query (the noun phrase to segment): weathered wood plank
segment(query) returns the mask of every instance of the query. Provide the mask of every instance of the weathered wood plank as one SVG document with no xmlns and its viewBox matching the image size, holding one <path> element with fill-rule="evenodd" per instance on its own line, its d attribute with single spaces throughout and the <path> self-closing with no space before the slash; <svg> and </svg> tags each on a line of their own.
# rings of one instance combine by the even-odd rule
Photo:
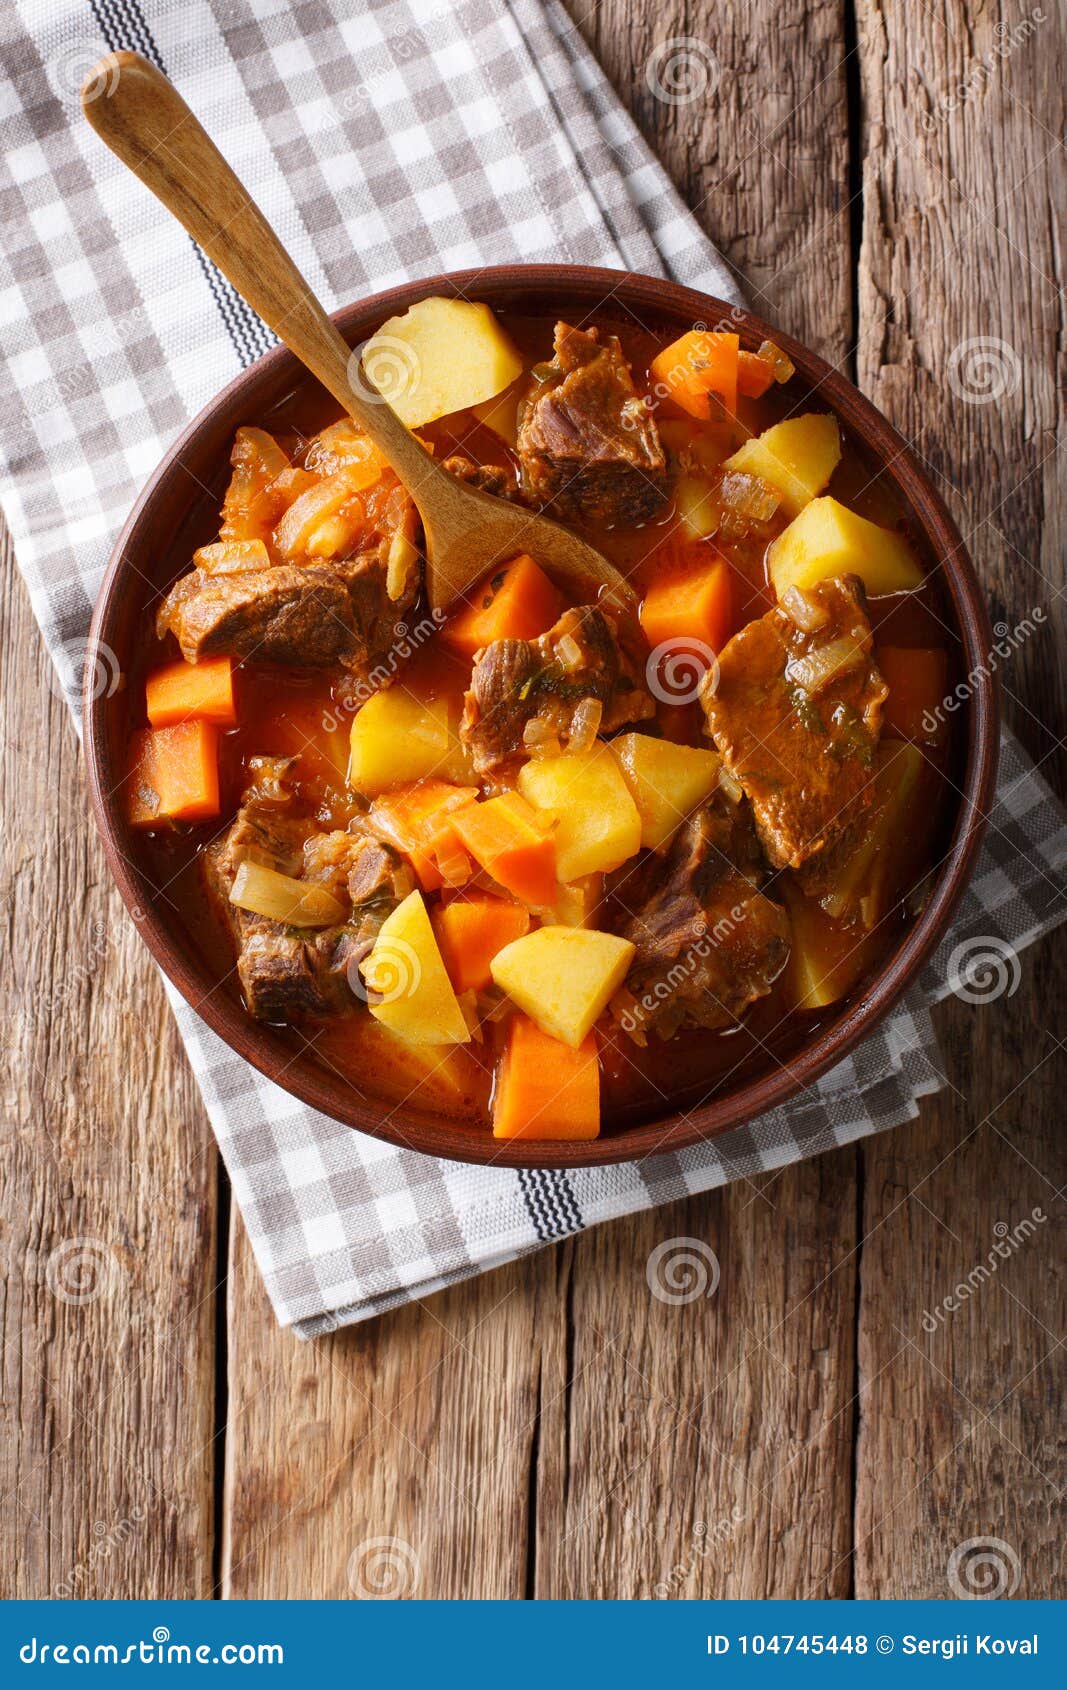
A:
<svg viewBox="0 0 1067 1690">
<path fill-rule="evenodd" d="M 859 0 L 865 163 L 859 333 L 860 383 L 915 444 L 953 508 L 990 593 L 995 619 L 1010 632 L 1038 606 L 1048 618 L 1002 667 L 1007 717 L 1062 791 L 1065 680 L 1056 637 L 1063 625 L 1064 493 L 1055 447 L 1062 422 L 1064 303 L 1059 285 L 1064 179 L 1063 14 L 1052 7 L 999 15 L 999 9 L 888 7 Z M 1063 1330 L 1062 1227 L 1062 1063 L 1053 1047 L 1062 982 L 1054 938 L 1024 958 L 1018 992 L 979 1006 L 952 1003 L 940 1017 L 953 1084 L 910 1129 L 872 1141 L 865 1149 L 856 1556 L 856 1595 L 939 1597 L 983 1576 L 970 1540 L 994 1540 L 988 1572 L 1003 1592 L 1038 1598 L 1055 1594 L 1064 1517 L 1055 1497 L 1063 1466 L 1053 1433 L 1064 1384 L 1063 1352 L 1053 1347 Z M 990 1253 L 1036 1208 L 1050 1216 L 984 1279 Z"/>
<path fill-rule="evenodd" d="M 223 1593 L 233 1597 L 311 1597 L 521 1598 L 525 1594 L 530 1461 L 534 1443 L 539 1363 L 538 1277 L 527 1264 L 500 1270 L 394 1314 L 308 1344 L 279 1331 L 241 1223 L 235 1220 L 231 1258 L 230 1382 Z M 542 1281 L 553 1271 L 550 1257 L 539 1267 Z"/>
<path fill-rule="evenodd" d="M 847 1152 L 785 1171 L 757 1189 L 745 1184 L 587 1235 L 568 1248 L 568 1330 L 545 1347 L 537 1517 L 536 1594 L 543 1597 L 846 1595 L 849 1581 L 856 1202 L 855 1154 Z M 709 232 L 744 276 L 755 307 L 839 361 L 851 344 L 847 116 L 841 8 L 837 5 L 630 7 L 613 0 L 575 18 Z M 678 1307 L 650 1296 L 645 1265 L 654 1247 L 674 1238 L 696 1238 L 714 1251 L 722 1270 L 717 1292 Z M 694 61 L 716 62 L 715 85 L 700 101 L 673 105 L 650 93 L 648 71 L 667 40 L 687 36 Z"/>
<path fill-rule="evenodd" d="M 5 1597 L 194 1597 L 211 1593 L 216 1152 L 152 964 L 111 885 L 89 814 L 74 731 L 50 685 L 51 668 L 6 546 L 3 561 L 3 723 L 0 732 L 4 922 L 0 939 L 0 969 L 7 984 L 3 1070 L 3 1180 L 0 1186 L 0 1407 L 5 1431 L 0 1443 L 0 1589 Z"/>
</svg>

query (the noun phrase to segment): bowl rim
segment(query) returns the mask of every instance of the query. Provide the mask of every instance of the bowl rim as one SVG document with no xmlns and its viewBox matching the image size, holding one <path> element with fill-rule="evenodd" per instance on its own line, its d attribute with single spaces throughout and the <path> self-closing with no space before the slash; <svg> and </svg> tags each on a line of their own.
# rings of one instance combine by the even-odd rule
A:
<svg viewBox="0 0 1067 1690">
<path fill-rule="evenodd" d="M 91 663 L 86 666 L 84 737 L 89 793 L 110 871 L 143 940 L 169 980 L 212 1031 L 267 1078 L 326 1116 L 402 1148 L 455 1161 L 512 1168 L 574 1168 L 605 1165 L 683 1150 L 749 1123 L 804 1091 L 866 1038 L 899 1001 L 943 937 L 969 878 L 982 840 L 995 787 L 999 737 L 998 682 L 985 662 L 993 638 L 983 591 L 960 534 L 943 501 L 900 434 L 836 368 L 794 338 L 749 311 L 669 280 L 595 267 L 546 264 L 493 266 L 438 274 L 388 288 L 331 313 L 342 334 L 354 343 L 394 314 L 430 292 L 492 296 L 599 295 L 599 304 L 641 321 L 638 309 L 694 324 L 730 327 L 751 347 L 771 337 L 877 461 L 940 563 L 942 580 L 956 619 L 971 692 L 966 713 L 964 768 L 951 840 L 939 864 L 929 902 L 858 998 L 786 1063 L 712 1099 L 588 1142 L 498 1141 L 457 1120 L 343 1095 L 321 1064 L 279 1042 L 276 1028 L 255 1021 L 235 998 L 221 992 L 181 954 L 146 892 L 147 880 L 124 845 L 126 826 L 110 780 L 104 695 L 94 696 Z M 261 390 L 284 389 L 279 378 L 291 370 L 294 387 L 312 379 L 286 347 L 278 345 L 237 375 L 199 411 L 168 449 L 136 500 L 113 548 L 94 609 L 89 642 L 108 646 L 121 588 L 155 503 L 188 448 L 221 412 Z"/>
</svg>

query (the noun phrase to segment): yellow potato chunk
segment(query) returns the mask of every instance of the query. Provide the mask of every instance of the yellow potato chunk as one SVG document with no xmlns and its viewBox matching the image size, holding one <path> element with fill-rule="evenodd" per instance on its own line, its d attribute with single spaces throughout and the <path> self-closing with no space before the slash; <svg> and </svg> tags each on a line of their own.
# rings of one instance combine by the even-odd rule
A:
<svg viewBox="0 0 1067 1690">
<path fill-rule="evenodd" d="M 448 975 L 421 895 L 416 889 L 385 919 L 368 957 L 359 966 L 368 989 L 379 1000 L 368 1003 L 370 1014 L 396 1035 L 418 1045 L 465 1044 L 472 1037 Z"/>
<path fill-rule="evenodd" d="M 632 732 L 617 737 L 609 743 L 636 805 L 641 821 L 641 846 L 658 851 L 668 842 L 682 822 L 716 787 L 722 762 L 717 753 Z"/>
<path fill-rule="evenodd" d="M 616 936 L 585 928 L 545 926 L 505 946 L 490 963 L 493 979 L 542 1031 L 577 1049 L 624 980 L 635 950 L 632 943 Z"/>
<path fill-rule="evenodd" d="M 841 457 L 840 433 L 835 416 L 812 413 L 784 420 L 745 442 L 725 463 L 724 467 L 758 477 L 770 484 L 780 494 L 783 508 L 794 517 L 826 486 Z"/>
<path fill-rule="evenodd" d="M 923 574 L 909 546 L 899 535 L 858 515 L 830 496 L 814 499 L 771 545 L 767 554 L 770 578 L 779 599 L 791 585 L 806 590 L 825 579 L 851 572 L 860 577 L 871 597 L 916 589 L 922 585 Z"/>
<path fill-rule="evenodd" d="M 519 792 L 538 810 L 548 813 L 556 822 L 557 875 L 562 882 L 573 882 L 587 875 L 611 871 L 637 852 L 641 843 L 641 820 L 632 795 L 607 744 L 597 744 L 588 751 L 535 758 L 523 765 L 518 777 Z"/>
<path fill-rule="evenodd" d="M 447 780 L 455 748 L 446 699 L 425 702 L 414 698 L 400 685 L 373 694 L 359 710 L 351 725 L 348 785 L 369 796 L 432 775 Z"/>
<path fill-rule="evenodd" d="M 431 297 L 415 303 L 405 314 L 389 319 L 364 347 L 363 362 L 372 381 L 406 424 L 412 428 L 491 399 L 517 379 L 523 367 L 519 353 L 487 305 L 459 299 Z"/>
</svg>

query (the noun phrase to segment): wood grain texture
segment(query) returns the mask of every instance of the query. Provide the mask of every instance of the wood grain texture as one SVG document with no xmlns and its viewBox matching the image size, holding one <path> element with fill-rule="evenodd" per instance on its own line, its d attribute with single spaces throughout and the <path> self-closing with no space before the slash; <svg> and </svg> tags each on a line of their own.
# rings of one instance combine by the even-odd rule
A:
<svg viewBox="0 0 1067 1690">
<path fill-rule="evenodd" d="M 52 669 L 5 545 L 0 784 L 4 822 L 0 969 L 6 982 L 0 1213 L 0 1496 L 0 1594 L 6 1597 L 190 1597 L 211 1594 L 216 1150 L 156 974 L 111 885 L 86 804 L 76 736 L 52 684 Z"/>
<path fill-rule="evenodd" d="M 1062 663 L 1065 494 L 1057 446 L 1063 429 L 1064 298 L 1060 287 L 1065 193 L 1062 9 L 885 6 L 861 0 L 857 8 L 863 103 L 863 236 L 859 274 L 859 380 L 865 391 L 915 445 L 955 514 L 991 596 L 995 620 L 1011 631 L 1038 606 L 1047 620 L 1001 667 L 1007 718 L 1055 786 L 1064 790 L 1065 677 Z M 1062 1087 L 1067 1070 L 1058 1047 L 1062 944 L 1054 935 L 1023 957 L 1019 991 L 978 1007 L 952 1002 L 939 1017 L 952 1085 L 909 1128 L 866 1144 L 859 1355 L 862 1416 L 857 1450 L 856 1595 L 941 1597 L 982 1586 L 970 1540 L 993 1540 L 992 1588 L 1024 1598 L 1062 1594 L 1063 1450 L 1056 1428 L 1064 1391 L 1063 1187 Z M 1049 1217 L 985 1279 L 990 1252 L 1037 1208 Z"/>
</svg>

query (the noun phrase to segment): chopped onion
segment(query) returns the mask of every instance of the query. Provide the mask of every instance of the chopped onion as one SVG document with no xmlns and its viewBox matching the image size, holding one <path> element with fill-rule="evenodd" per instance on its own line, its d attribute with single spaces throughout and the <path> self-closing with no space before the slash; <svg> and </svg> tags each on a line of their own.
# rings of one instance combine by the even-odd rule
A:
<svg viewBox="0 0 1067 1690">
<path fill-rule="evenodd" d="M 770 363 L 773 367 L 776 382 L 783 383 L 789 380 L 795 372 L 795 366 L 786 354 L 770 340 L 764 340 L 759 347 L 757 355 L 766 362 Z"/>
<path fill-rule="evenodd" d="M 569 751 L 580 752 L 588 751 L 596 741 L 603 712 L 603 705 L 600 700 L 591 697 L 582 699 L 575 709 L 573 714 L 569 739 Z"/>
<path fill-rule="evenodd" d="M 479 1043 L 484 1041 L 476 992 L 471 988 L 457 995 L 457 1002 L 472 1038 Z"/>
<path fill-rule="evenodd" d="M 736 805 L 740 803 L 744 796 L 743 788 L 731 771 L 724 765 L 719 769 L 718 785 L 730 802 Z"/>
<path fill-rule="evenodd" d="M 523 741 L 525 749 L 534 755 L 559 755 L 562 749 L 557 731 L 553 724 L 538 716 L 533 716 L 525 725 L 523 733 Z"/>
<path fill-rule="evenodd" d="M 316 928 L 330 926 L 343 920 L 346 913 L 344 906 L 325 888 L 300 881 L 247 858 L 238 867 L 230 894 L 230 902 L 237 907 L 289 926 Z"/>
<path fill-rule="evenodd" d="M 780 494 L 765 481 L 758 477 L 737 470 L 724 472 L 719 491 L 721 503 L 728 509 L 754 522 L 767 522 L 775 513 L 780 503 Z"/>
<path fill-rule="evenodd" d="M 789 660 L 785 671 L 786 679 L 813 696 L 822 692 L 835 678 L 866 663 L 866 653 L 853 637 L 845 636 L 830 641 L 816 651 Z"/>
<path fill-rule="evenodd" d="M 791 585 L 781 596 L 780 605 L 797 628 L 804 632 L 814 632 L 825 626 L 830 619 L 830 613 L 814 596 L 795 585 Z"/>
<path fill-rule="evenodd" d="M 569 634 L 563 634 L 555 644 L 555 655 L 566 670 L 570 672 L 580 667 L 583 661 L 583 654 L 580 644 Z"/>
<path fill-rule="evenodd" d="M 443 846 L 438 848 L 435 858 L 438 870 L 447 886 L 462 886 L 470 879 L 472 872 L 472 864 L 468 855 L 457 845 L 447 849 Z"/>
</svg>

